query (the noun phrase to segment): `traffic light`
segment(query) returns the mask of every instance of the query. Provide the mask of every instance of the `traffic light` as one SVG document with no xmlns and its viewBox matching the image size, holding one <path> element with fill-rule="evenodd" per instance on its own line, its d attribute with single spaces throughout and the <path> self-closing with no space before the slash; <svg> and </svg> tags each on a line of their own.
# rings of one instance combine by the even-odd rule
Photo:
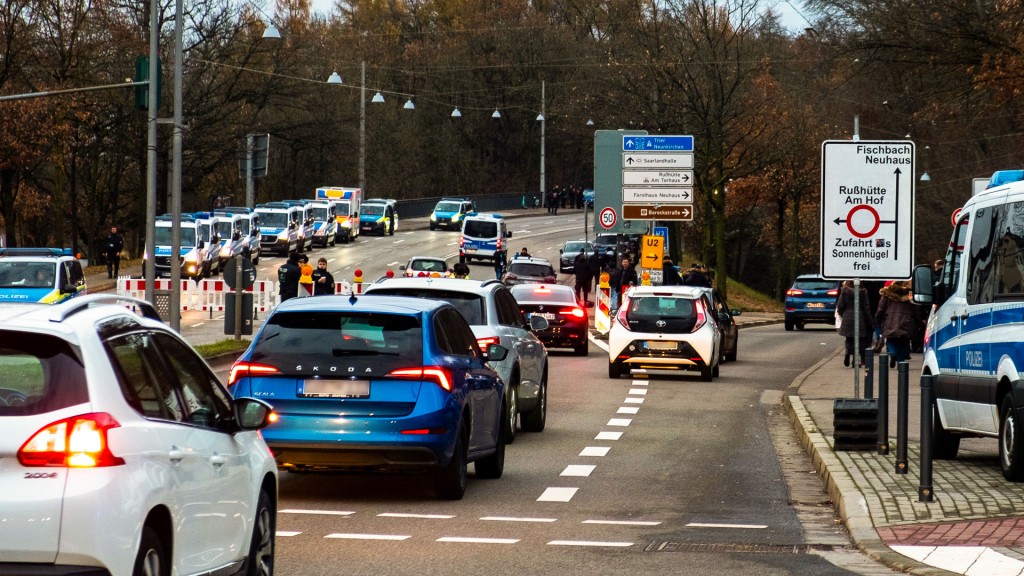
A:
<svg viewBox="0 0 1024 576">
<path fill-rule="evenodd" d="M 135 71 L 135 81 L 138 82 L 149 80 L 149 57 L 140 56 L 136 58 Z M 135 107 L 139 110 L 148 110 L 149 89 L 150 85 L 146 85 L 137 85 L 135 88 Z M 160 108 L 162 81 L 162 62 L 158 58 L 157 63 L 157 78 L 156 80 L 157 108 Z"/>
</svg>

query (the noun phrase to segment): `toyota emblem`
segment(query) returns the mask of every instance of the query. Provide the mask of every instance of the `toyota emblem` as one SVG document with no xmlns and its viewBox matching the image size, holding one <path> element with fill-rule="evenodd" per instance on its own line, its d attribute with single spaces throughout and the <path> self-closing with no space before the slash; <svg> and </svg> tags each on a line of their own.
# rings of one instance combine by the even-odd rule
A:
<svg viewBox="0 0 1024 576">
<path fill-rule="evenodd" d="M 663 320 L 658 320 L 655 325 L 661 328 L 666 326 L 666 322 Z"/>
</svg>

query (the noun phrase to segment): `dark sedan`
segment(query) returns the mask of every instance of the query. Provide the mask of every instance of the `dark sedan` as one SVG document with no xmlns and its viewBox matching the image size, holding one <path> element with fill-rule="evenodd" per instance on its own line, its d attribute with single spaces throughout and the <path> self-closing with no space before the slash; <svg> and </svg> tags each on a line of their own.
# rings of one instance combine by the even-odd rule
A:
<svg viewBox="0 0 1024 576">
<path fill-rule="evenodd" d="M 573 272 L 574 266 L 574 261 L 581 251 L 585 252 L 585 257 L 589 258 L 593 254 L 594 248 L 593 243 L 582 240 L 567 241 L 560 250 L 559 265 L 560 273 Z"/>
<path fill-rule="evenodd" d="M 525 316 L 537 315 L 546 319 L 548 323 L 548 328 L 534 332 L 538 339 L 547 346 L 553 348 L 572 348 L 576 355 L 585 356 L 589 353 L 589 321 L 587 309 L 580 306 L 576 299 L 575 292 L 567 286 L 555 284 L 524 284 L 511 287 L 511 292 Z"/>
</svg>

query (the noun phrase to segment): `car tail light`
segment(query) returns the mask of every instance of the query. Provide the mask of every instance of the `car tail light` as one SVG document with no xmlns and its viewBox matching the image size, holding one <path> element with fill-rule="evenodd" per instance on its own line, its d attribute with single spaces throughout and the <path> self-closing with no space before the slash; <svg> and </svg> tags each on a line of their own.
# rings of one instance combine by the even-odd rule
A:
<svg viewBox="0 0 1024 576">
<path fill-rule="evenodd" d="M 543 278 L 545 282 L 554 283 L 556 280 L 556 278 L 551 276 L 547 276 Z"/>
<path fill-rule="evenodd" d="M 545 294 L 552 293 L 550 289 L 542 285 L 534 289 L 535 294 L 536 293 L 541 293 Z"/>
<path fill-rule="evenodd" d="M 829 296 L 838 296 L 838 289 L 833 289 L 826 292 L 828 293 L 825 293 Z"/>
<path fill-rule="evenodd" d="M 803 291 L 798 289 L 790 289 L 786 291 L 786 296 L 798 296 L 803 295 Z"/>
<path fill-rule="evenodd" d="M 514 280 L 518 279 L 518 276 L 516 274 L 508 273 L 506 276 L 506 278 L 510 280 Z"/>
<path fill-rule="evenodd" d="M 68 418 L 52 423 L 38 431 L 22 445 L 17 454 L 19 462 L 25 467 L 63 467 L 86 468 L 104 467 L 124 465 L 125 461 L 110 452 L 107 440 L 107 430 L 121 426 L 112 416 L 106 413 L 90 413 Z"/>
<path fill-rule="evenodd" d="M 628 330 L 630 329 L 626 315 L 628 308 L 625 304 L 621 307 L 616 315 L 616 319 L 622 326 Z"/>
<path fill-rule="evenodd" d="M 496 242 L 496 251 L 500 252 L 502 248 L 503 242 L 503 238 L 499 237 Z"/>
<path fill-rule="evenodd" d="M 705 325 L 707 321 L 707 315 L 702 301 L 698 300 L 695 303 L 697 318 L 696 322 L 692 331 L 695 332 Z"/>
<path fill-rule="evenodd" d="M 241 361 L 236 363 L 232 366 L 230 371 L 227 386 L 232 386 L 241 378 L 251 376 L 268 375 L 281 373 L 276 367 L 267 365 L 252 363 L 245 361 Z"/>
<path fill-rule="evenodd" d="M 432 381 L 448 392 L 452 392 L 452 376 L 450 370 L 444 367 L 432 366 L 426 367 L 405 368 L 393 370 L 386 376 L 397 378 L 407 379 L 428 380 Z"/>
<path fill-rule="evenodd" d="M 496 336 L 492 336 L 490 337 L 477 338 L 477 342 L 479 347 L 482 351 L 486 351 L 489 345 L 494 344 L 500 344 L 500 339 Z"/>
<path fill-rule="evenodd" d="M 559 314 L 573 317 L 578 319 L 582 319 L 586 317 L 586 314 L 584 310 L 578 307 L 568 307 L 563 309 L 559 311 Z"/>
</svg>

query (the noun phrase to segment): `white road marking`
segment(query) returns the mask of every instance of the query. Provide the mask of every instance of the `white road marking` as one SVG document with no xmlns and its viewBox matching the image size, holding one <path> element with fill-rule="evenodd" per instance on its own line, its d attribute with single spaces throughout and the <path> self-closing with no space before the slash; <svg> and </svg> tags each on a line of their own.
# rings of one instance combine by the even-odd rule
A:
<svg viewBox="0 0 1024 576">
<path fill-rule="evenodd" d="M 616 441 L 620 439 L 622 435 L 622 432 L 599 432 L 595 438 L 595 440 L 605 440 Z"/>
<path fill-rule="evenodd" d="M 646 387 L 649 385 L 649 381 L 645 379 L 634 379 L 632 382 L 632 386 L 635 386 Z"/>
<path fill-rule="evenodd" d="M 610 451 L 610 447 L 585 447 L 579 454 L 579 456 L 602 457 L 606 456 L 609 451 Z"/>
<path fill-rule="evenodd" d="M 408 231 L 403 234 L 407 234 L 406 235 L 414 234 L 414 231 Z"/>
<path fill-rule="evenodd" d="M 404 239 L 399 239 L 397 240 L 393 240 L 394 245 L 395 244 L 402 243 L 406 240 Z"/>
<path fill-rule="evenodd" d="M 631 419 L 619 418 L 613 418 L 608 421 L 607 425 L 610 426 L 627 427 L 631 424 Z"/>
<path fill-rule="evenodd" d="M 520 541 L 517 539 L 487 538 L 459 537 L 442 537 L 435 540 L 438 542 L 469 543 L 502 544 L 515 544 Z"/>
<path fill-rule="evenodd" d="M 628 397 L 624 399 L 624 402 L 628 404 L 643 404 L 645 399 L 640 397 Z"/>
<path fill-rule="evenodd" d="M 446 244 L 448 246 L 452 246 L 457 244 L 457 242 L 451 242 Z"/>
<path fill-rule="evenodd" d="M 628 394 L 633 395 L 639 395 L 644 396 L 647 394 L 647 390 L 643 388 L 631 388 L 628 393 Z"/>
<path fill-rule="evenodd" d="M 603 520 L 585 520 L 580 523 L 585 524 L 616 525 L 643 526 L 654 526 L 661 525 L 661 521 L 647 521 Z"/>
<path fill-rule="evenodd" d="M 591 337 L 590 342 L 600 348 L 607 353 L 608 350 L 608 345 L 604 341 L 596 339 Z"/>
<path fill-rule="evenodd" d="M 275 533 L 277 537 L 290 537 L 299 535 L 303 532 L 293 531 L 281 531 L 279 530 Z"/>
<path fill-rule="evenodd" d="M 518 522 L 527 522 L 550 523 L 556 522 L 558 520 L 554 518 L 539 518 L 517 517 L 507 517 L 490 516 L 486 517 L 481 517 L 480 520 L 485 521 L 495 521 Z"/>
<path fill-rule="evenodd" d="M 400 513 L 379 513 L 377 517 L 402 518 L 429 519 L 451 519 L 456 517 L 453 515 L 421 514 Z"/>
<path fill-rule="evenodd" d="M 592 465 L 568 465 L 559 476 L 584 477 L 588 477 L 597 466 Z"/>
<path fill-rule="evenodd" d="M 323 515 L 333 515 L 348 516 L 356 513 L 353 511 L 342 511 L 320 510 L 298 509 L 286 509 L 278 511 L 279 513 L 286 514 L 300 514 Z"/>
<path fill-rule="evenodd" d="M 385 265 L 389 267 L 399 264 L 399 262 L 398 261 L 394 261 L 387 264 Z"/>
<path fill-rule="evenodd" d="M 198 322 L 200 323 L 192 324 L 194 325 L 190 326 L 194 328 L 199 327 L 205 324 L 205 322 Z"/>
<path fill-rule="evenodd" d="M 557 502 L 569 502 L 578 490 L 578 488 L 560 487 L 548 487 L 536 501 Z"/>
<path fill-rule="evenodd" d="M 765 529 L 769 527 L 766 525 L 757 525 L 735 524 L 709 523 L 689 523 L 684 526 L 694 528 L 711 528 L 734 529 Z"/>
<path fill-rule="evenodd" d="M 639 407 L 624 407 L 617 408 L 617 414 L 630 414 L 634 415 L 638 413 Z"/>
<path fill-rule="evenodd" d="M 591 541 L 580 541 L 558 540 L 554 540 L 547 543 L 547 545 L 558 546 L 574 546 L 597 547 L 628 547 L 633 546 L 633 542 L 613 542 Z"/>
<path fill-rule="evenodd" d="M 410 539 L 411 535 L 398 535 L 376 534 L 337 533 L 329 534 L 324 537 L 326 539 L 345 539 L 368 540 L 387 540 L 398 541 Z"/>
</svg>

